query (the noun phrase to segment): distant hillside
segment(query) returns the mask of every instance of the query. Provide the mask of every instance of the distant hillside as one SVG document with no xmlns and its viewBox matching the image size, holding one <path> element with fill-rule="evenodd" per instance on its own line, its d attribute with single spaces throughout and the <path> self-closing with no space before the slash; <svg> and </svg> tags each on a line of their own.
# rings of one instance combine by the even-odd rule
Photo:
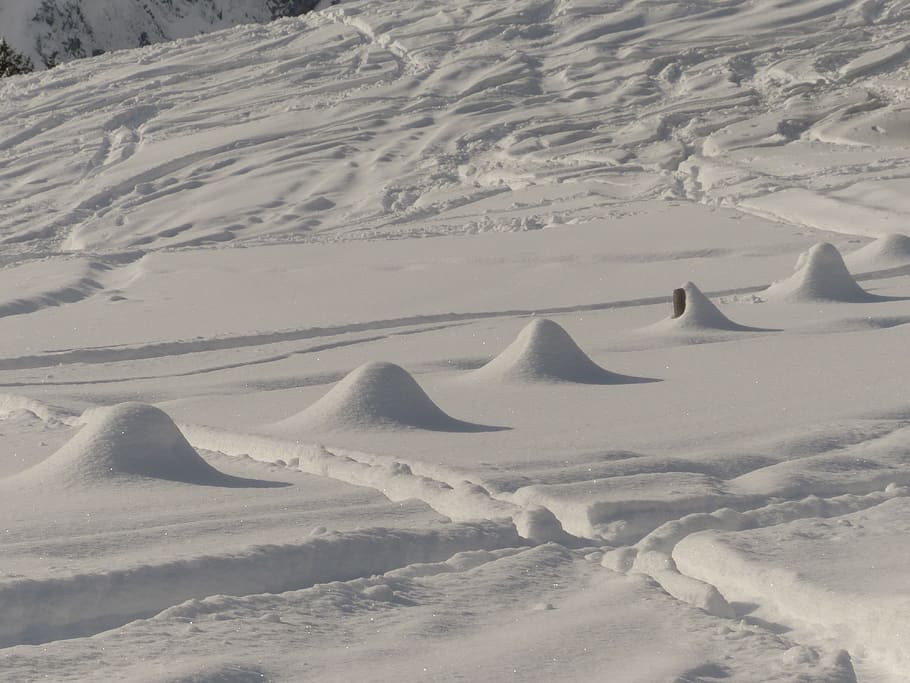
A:
<svg viewBox="0 0 910 683">
<path fill-rule="evenodd" d="M 210 32 L 246 23 L 261 23 L 284 17 L 298 16 L 315 8 L 321 0 L 0 0 L 0 34 L 17 50 L 31 57 L 37 67 L 94 55 L 113 50 L 136 47 Z"/>
</svg>

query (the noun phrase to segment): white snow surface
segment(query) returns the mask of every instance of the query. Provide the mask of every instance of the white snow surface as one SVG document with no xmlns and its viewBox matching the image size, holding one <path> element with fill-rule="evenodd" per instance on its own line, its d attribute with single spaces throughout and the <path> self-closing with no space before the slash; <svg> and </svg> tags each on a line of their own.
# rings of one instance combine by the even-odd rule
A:
<svg viewBox="0 0 910 683">
<path fill-rule="evenodd" d="M 910 331 L 908 7 L 898 0 L 741 0 L 676 2 L 345 0 L 299 18 L 234 26 L 252 3 L 142 2 L 176 40 L 65 63 L 0 85 L 0 681 L 521 680 L 892 682 L 907 680 L 906 538 L 910 481 L 910 409 L 905 370 Z M 110 41 L 142 29 L 132 3 L 98 2 L 84 19 L 111 28 Z M 0 34 L 10 25 L 37 45 L 29 14 L 39 3 L 0 2 Z M 671 293 L 683 282 L 687 312 L 670 319 Z"/>
</svg>

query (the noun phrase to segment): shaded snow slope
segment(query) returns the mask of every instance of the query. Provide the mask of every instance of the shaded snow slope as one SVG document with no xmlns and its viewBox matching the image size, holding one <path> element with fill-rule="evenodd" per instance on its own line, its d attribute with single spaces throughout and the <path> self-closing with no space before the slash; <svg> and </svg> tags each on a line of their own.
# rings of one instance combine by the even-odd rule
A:
<svg viewBox="0 0 910 683">
<path fill-rule="evenodd" d="M 559 324 L 545 318 L 536 318 L 525 326 L 512 344 L 481 368 L 471 373 L 470 379 L 493 382 L 506 381 L 530 382 L 537 381 L 575 382 L 587 384 L 615 384 L 652 381 L 643 378 L 629 377 L 607 371 L 592 361 Z"/>
<path fill-rule="evenodd" d="M 793 274 L 787 279 L 774 283 L 762 294 L 767 300 L 796 303 L 821 301 L 862 302 L 874 301 L 878 298 L 869 294 L 859 286 L 848 270 L 840 253 L 835 246 L 828 243 L 819 243 L 800 255 Z"/>
<path fill-rule="evenodd" d="M 297 16 L 311 10 L 319 4 L 319 0 L 155 0 L 140 2 L 136 0 L 0 0 L 0 38 L 4 38 L 15 48 L 31 57 L 36 66 L 50 65 L 120 49 L 133 48 L 219 30 L 240 24 L 259 23 L 282 17 Z"/>
<path fill-rule="evenodd" d="M 324 396 L 307 409 L 276 424 L 273 429 L 280 433 L 298 433 L 345 430 L 418 428 L 437 431 L 466 432 L 493 429 L 452 418 L 440 409 L 406 370 L 396 364 L 383 362 L 372 362 L 361 366 L 350 373 Z"/>
<path fill-rule="evenodd" d="M 168 415 L 153 406 L 137 403 L 126 403 L 107 408 L 94 409 L 83 417 L 84 425 L 74 437 L 47 459 L 14 477 L 0 482 L 3 487 L 23 488 L 103 486 L 119 480 L 155 479 L 216 486 L 247 485 L 267 485 L 267 483 L 241 479 L 222 474 L 202 459 L 186 440 Z"/>
</svg>

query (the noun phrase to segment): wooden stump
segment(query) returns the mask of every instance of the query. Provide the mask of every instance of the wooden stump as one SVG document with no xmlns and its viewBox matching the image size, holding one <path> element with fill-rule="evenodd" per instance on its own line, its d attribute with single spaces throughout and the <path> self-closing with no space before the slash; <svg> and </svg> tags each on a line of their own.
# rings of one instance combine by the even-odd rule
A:
<svg viewBox="0 0 910 683">
<path fill-rule="evenodd" d="M 673 303 L 673 318 L 679 318 L 685 312 L 686 304 L 686 291 L 682 288 L 678 288 L 673 291 L 672 299 Z"/>
</svg>

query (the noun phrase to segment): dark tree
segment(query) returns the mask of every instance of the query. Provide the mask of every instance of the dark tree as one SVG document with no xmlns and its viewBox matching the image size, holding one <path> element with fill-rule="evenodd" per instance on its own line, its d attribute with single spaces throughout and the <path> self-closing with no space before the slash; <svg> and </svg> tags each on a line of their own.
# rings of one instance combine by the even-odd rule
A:
<svg viewBox="0 0 910 683">
<path fill-rule="evenodd" d="M 31 59 L 27 56 L 17 52 L 9 46 L 5 39 L 0 39 L 0 78 L 28 73 L 34 71 L 34 66 Z"/>
</svg>

